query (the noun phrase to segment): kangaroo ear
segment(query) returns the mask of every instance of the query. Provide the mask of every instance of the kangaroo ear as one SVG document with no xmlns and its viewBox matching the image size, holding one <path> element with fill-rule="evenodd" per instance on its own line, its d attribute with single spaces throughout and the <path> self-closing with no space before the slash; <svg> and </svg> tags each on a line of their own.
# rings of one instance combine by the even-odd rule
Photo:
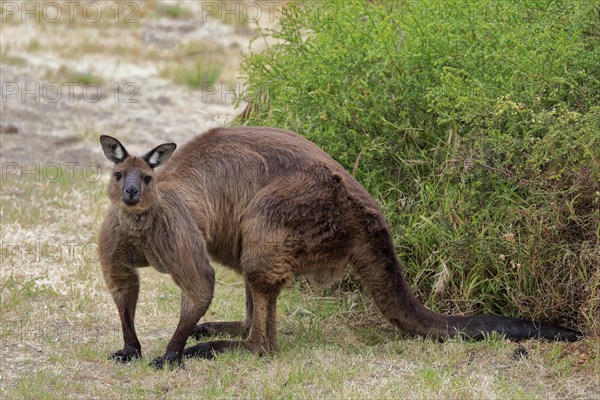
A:
<svg viewBox="0 0 600 400">
<path fill-rule="evenodd" d="M 143 156 L 141 157 L 151 166 L 149 167 L 155 168 L 159 166 L 164 164 L 171 156 L 175 149 L 176 149 L 177 145 L 173 143 L 166 143 L 158 146 Z"/>
<path fill-rule="evenodd" d="M 100 142 L 103 149 L 104 153 L 108 159 L 115 163 L 122 162 L 128 155 L 128 153 L 122 144 L 116 139 L 112 137 L 105 135 L 100 135 Z"/>
</svg>

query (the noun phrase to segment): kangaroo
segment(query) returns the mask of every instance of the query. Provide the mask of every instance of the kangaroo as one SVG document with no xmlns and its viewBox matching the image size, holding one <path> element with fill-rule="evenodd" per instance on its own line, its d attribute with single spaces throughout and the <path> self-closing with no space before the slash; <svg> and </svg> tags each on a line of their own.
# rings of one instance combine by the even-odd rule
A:
<svg viewBox="0 0 600 400">
<path fill-rule="evenodd" d="M 136 334 L 134 322 L 139 286 L 138 268 L 149 266 L 170 275 L 181 290 L 181 309 L 179 322 L 163 356 L 151 363 L 158 369 L 168 363 L 182 365 L 182 356 L 210 358 L 217 353 L 239 349 L 262 354 L 276 350 L 276 301 L 281 291 L 295 276 L 306 275 L 324 281 L 336 279 L 348 264 L 361 280 L 383 316 L 402 331 L 444 339 L 460 334 L 476 340 L 493 331 L 515 340 L 535 337 L 571 341 L 577 340 L 581 333 L 566 329 L 536 324 L 526 320 L 496 316 L 455 316 L 438 314 L 424 307 L 412 293 L 404 277 L 384 215 L 368 192 L 339 164 L 313 143 L 292 132 L 268 127 L 234 127 L 212 129 L 192 139 L 177 150 L 174 143 L 162 144 L 141 157 L 131 156 L 117 139 L 107 136 L 99 137 L 104 153 L 115 164 L 107 190 L 111 203 L 99 234 L 99 254 L 104 278 L 118 309 L 125 346 L 110 357 L 124 363 L 141 356 L 141 346 Z M 198 323 L 212 301 L 215 279 L 211 259 L 243 275 L 246 293 L 246 316 L 244 321 Z M 224 340 L 212 341 L 185 348 L 187 339 L 218 333 L 242 336 L 242 340 Z"/>
</svg>

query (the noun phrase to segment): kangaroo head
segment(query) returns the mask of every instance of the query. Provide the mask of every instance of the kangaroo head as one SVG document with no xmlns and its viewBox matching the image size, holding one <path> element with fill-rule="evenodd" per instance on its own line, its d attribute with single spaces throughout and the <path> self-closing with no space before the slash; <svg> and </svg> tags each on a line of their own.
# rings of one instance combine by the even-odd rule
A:
<svg viewBox="0 0 600 400">
<path fill-rule="evenodd" d="M 158 197 L 158 190 L 153 178 L 155 168 L 163 164 L 169 159 L 176 147 L 174 143 L 161 144 L 141 157 L 131 156 L 118 140 L 110 136 L 102 135 L 100 140 L 104 153 L 108 159 L 115 163 L 108 191 L 112 203 L 120 208 L 137 212 L 146 210 L 154 204 Z"/>
</svg>

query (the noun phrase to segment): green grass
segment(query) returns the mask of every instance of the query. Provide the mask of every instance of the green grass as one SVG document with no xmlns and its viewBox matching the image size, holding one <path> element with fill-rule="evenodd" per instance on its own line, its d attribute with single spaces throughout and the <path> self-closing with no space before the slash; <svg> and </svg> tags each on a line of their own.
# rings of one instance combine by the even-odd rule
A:
<svg viewBox="0 0 600 400">
<path fill-rule="evenodd" d="M 253 19 L 257 18 L 259 21 L 262 16 L 265 20 L 267 7 L 261 7 L 260 2 L 253 3 L 228 3 L 227 0 L 219 0 L 208 3 L 205 13 L 207 16 L 224 24 L 231 25 L 240 30 L 247 29 L 250 23 L 255 22 Z M 255 14 L 256 10 L 256 6 L 259 6 L 258 10 L 264 14 Z"/>
<path fill-rule="evenodd" d="M 0 53 L 0 62 L 7 64 L 20 66 L 25 65 L 27 64 L 27 60 L 24 58 L 19 56 L 11 55 L 10 52 L 10 46 L 5 46 L 3 50 Z"/>
<path fill-rule="evenodd" d="M 196 89 L 201 89 L 207 85 L 214 84 L 218 79 L 223 69 L 222 65 L 209 63 L 202 61 L 194 61 L 181 64 L 167 66 L 160 71 L 160 76 L 171 80 L 177 84 L 184 85 Z"/>
<path fill-rule="evenodd" d="M 25 58 L 17 56 L 7 55 L 2 55 L 0 58 L 0 62 L 8 64 L 22 66 L 27 64 L 27 62 Z"/>
<path fill-rule="evenodd" d="M 173 18 L 189 18 L 193 15 L 190 10 L 178 4 L 173 5 L 169 4 L 165 4 L 159 6 L 157 14 L 161 16 L 165 16 Z"/>
<path fill-rule="evenodd" d="M 33 52 L 38 51 L 42 49 L 42 45 L 40 43 L 38 39 L 33 39 L 27 44 L 26 48 L 28 51 L 32 51 Z"/>
<path fill-rule="evenodd" d="M 65 65 L 61 65 L 58 69 L 47 69 L 44 78 L 49 81 L 58 82 L 76 82 L 85 86 L 93 84 L 102 86 L 105 82 L 104 78 L 97 74 L 91 71 L 78 72 L 73 70 Z"/>
</svg>

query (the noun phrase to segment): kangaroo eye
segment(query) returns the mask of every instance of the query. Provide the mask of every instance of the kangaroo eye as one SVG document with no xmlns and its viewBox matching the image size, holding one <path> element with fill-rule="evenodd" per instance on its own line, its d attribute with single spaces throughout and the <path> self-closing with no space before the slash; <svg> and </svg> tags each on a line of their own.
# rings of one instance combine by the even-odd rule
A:
<svg viewBox="0 0 600 400">
<path fill-rule="evenodd" d="M 116 172 L 115 171 L 114 176 L 116 180 L 117 181 L 118 181 L 122 178 L 122 174 L 120 172 Z"/>
<path fill-rule="evenodd" d="M 150 176 L 145 176 L 143 179 L 146 184 L 149 184 L 152 179 L 152 177 Z"/>
</svg>

